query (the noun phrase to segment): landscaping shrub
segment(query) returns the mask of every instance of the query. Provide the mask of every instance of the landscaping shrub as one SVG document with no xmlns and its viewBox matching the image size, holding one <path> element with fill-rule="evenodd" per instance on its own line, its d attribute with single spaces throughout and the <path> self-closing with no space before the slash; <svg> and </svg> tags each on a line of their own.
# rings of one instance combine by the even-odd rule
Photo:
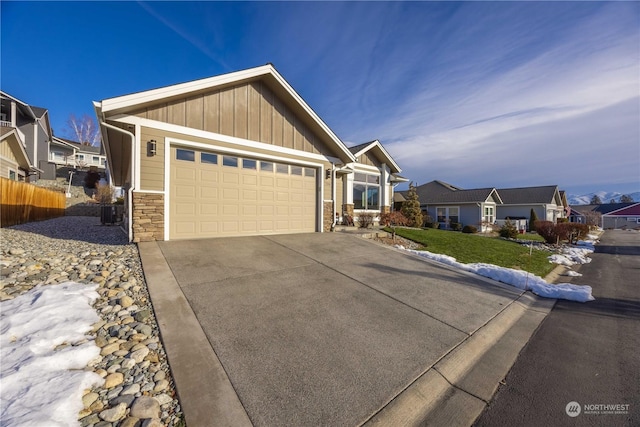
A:
<svg viewBox="0 0 640 427">
<path fill-rule="evenodd" d="M 368 228 L 374 224 L 374 218 L 373 214 L 369 213 L 363 213 L 359 214 L 357 222 L 358 222 L 359 228 Z"/>
<path fill-rule="evenodd" d="M 545 242 L 550 244 L 554 244 L 558 243 L 559 239 L 558 231 L 554 223 L 550 221 L 543 221 L 539 220 L 535 222 L 535 228 L 537 232 L 540 236 L 544 238 Z"/>
<path fill-rule="evenodd" d="M 535 228 L 535 224 L 538 219 L 537 215 L 534 209 L 532 208 L 531 207 L 530 215 L 529 224 L 528 222 L 529 228 L 528 232 L 532 232 L 536 231 Z"/>
<path fill-rule="evenodd" d="M 466 225 L 462 228 L 462 232 L 464 233 L 471 234 L 477 233 L 478 231 L 476 227 L 471 225 Z"/>
<path fill-rule="evenodd" d="M 560 240 L 565 240 L 572 244 L 576 244 L 580 240 L 585 239 L 589 231 L 590 227 L 586 224 L 563 222 L 555 225 L 556 233 Z"/>
<path fill-rule="evenodd" d="M 499 233 L 500 237 L 507 238 L 516 239 L 519 233 L 519 232 L 515 225 L 508 220 L 507 220 L 503 226 L 500 229 Z"/>
<path fill-rule="evenodd" d="M 419 198 L 417 194 L 415 186 L 412 184 L 410 184 L 409 190 L 406 196 L 406 200 L 402 203 L 401 211 L 408 220 L 408 226 L 418 227 L 422 226 L 423 222 L 422 211 L 420 207 L 420 203 Z"/>
<path fill-rule="evenodd" d="M 450 229 L 454 231 L 461 231 L 462 229 L 462 224 L 457 222 L 451 222 L 450 225 Z"/>
<path fill-rule="evenodd" d="M 387 226 L 404 226 L 408 225 L 408 219 L 404 216 L 402 212 L 398 211 L 394 211 L 396 212 L 385 213 L 380 216 L 380 225 Z"/>
<path fill-rule="evenodd" d="M 424 217 L 424 227 L 427 228 L 433 228 L 437 229 L 439 226 L 438 222 L 434 221 L 432 217 L 430 215 L 426 214 Z"/>
</svg>

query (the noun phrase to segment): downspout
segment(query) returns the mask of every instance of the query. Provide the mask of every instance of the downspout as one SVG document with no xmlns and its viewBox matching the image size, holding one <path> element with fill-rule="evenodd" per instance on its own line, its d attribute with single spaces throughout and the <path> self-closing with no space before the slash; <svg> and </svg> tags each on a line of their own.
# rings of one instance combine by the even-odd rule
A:
<svg viewBox="0 0 640 427">
<path fill-rule="evenodd" d="M 337 195 L 336 184 L 336 170 L 335 163 L 331 162 L 331 175 L 332 183 L 331 181 L 332 191 L 332 224 L 330 228 L 331 231 L 334 231 L 336 224 L 336 199 Z"/>
<path fill-rule="evenodd" d="M 137 188 L 135 180 L 135 171 L 133 170 L 135 166 L 135 135 L 128 131 L 109 124 L 104 121 L 101 121 L 101 125 L 105 126 L 105 127 L 122 133 L 130 137 L 131 145 L 131 163 L 130 167 L 131 179 L 131 186 L 130 191 L 127 191 L 128 213 L 128 234 L 129 242 L 131 242 L 133 238 L 132 219 L 132 213 L 133 209 L 132 202 L 132 196 L 133 190 Z"/>
</svg>

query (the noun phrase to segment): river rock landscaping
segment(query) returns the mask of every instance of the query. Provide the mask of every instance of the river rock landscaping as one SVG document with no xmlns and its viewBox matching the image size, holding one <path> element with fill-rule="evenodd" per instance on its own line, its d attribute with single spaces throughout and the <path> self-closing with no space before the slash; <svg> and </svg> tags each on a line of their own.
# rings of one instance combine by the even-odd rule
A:
<svg viewBox="0 0 640 427">
<path fill-rule="evenodd" d="M 97 217 L 62 217 L 56 219 L 26 224 L 2 229 L 0 246 L 1 262 L 0 301 L 12 300 L 39 285 L 48 286 L 69 282 L 98 285 L 96 290 L 99 295 L 93 306 L 101 320 L 94 324 L 87 338 L 100 348 L 100 355 L 90 362 L 86 370 L 94 372 L 104 379 L 104 385 L 86 390 L 82 399 L 84 409 L 78 415 L 79 425 L 84 427 L 149 426 L 177 426 L 185 424 L 164 349 L 159 337 L 159 332 L 143 274 L 137 247 L 129 243 L 121 228 L 113 226 L 101 226 Z"/>
</svg>

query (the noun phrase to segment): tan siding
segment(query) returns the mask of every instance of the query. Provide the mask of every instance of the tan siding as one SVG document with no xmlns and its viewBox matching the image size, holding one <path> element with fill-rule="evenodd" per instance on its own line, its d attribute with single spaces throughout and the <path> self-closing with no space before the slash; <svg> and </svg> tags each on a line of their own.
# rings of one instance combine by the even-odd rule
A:
<svg viewBox="0 0 640 427">
<path fill-rule="evenodd" d="M 9 145 L 9 142 L 5 140 L 1 143 L 0 144 L 0 156 L 4 157 L 11 160 L 15 163 L 17 161 L 16 157 L 11 149 Z"/>
<path fill-rule="evenodd" d="M 272 116 L 272 145 L 283 146 L 283 131 L 284 111 L 284 107 L 281 101 L 276 97 L 274 101 Z"/>
<path fill-rule="evenodd" d="M 220 133 L 227 135 L 234 135 L 234 93 L 233 89 L 227 89 L 220 92 Z"/>
<path fill-rule="evenodd" d="M 204 108 L 204 100 L 202 96 L 191 98 L 186 101 L 186 126 L 191 128 L 203 130 L 204 128 L 204 116 L 203 112 Z"/>
<path fill-rule="evenodd" d="M 169 103 L 167 111 L 168 121 L 170 123 L 181 126 L 185 126 L 185 113 L 186 109 L 184 100 L 177 100 Z"/>
<path fill-rule="evenodd" d="M 143 127 L 141 133 L 140 168 L 141 166 L 140 183 L 140 189 L 144 191 L 164 191 L 164 156 L 165 152 L 164 141 L 164 132 L 154 129 Z M 154 139 L 156 142 L 157 155 L 153 156 L 149 156 L 147 152 L 147 141 Z"/>
<path fill-rule="evenodd" d="M 251 82 L 209 92 L 186 99 L 176 99 L 168 103 L 160 103 L 131 113 L 144 118 L 207 131 L 304 151 L 311 153 L 331 154 L 332 150 L 328 150 L 326 144 L 280 99 L 262 82 Z"/>
<path fill-rule="evenodd" d="M 220 97 L 219 92 L 214 92 L 203 97 L 204 105 L 204 130 L 209 132 L 220 133 L 220 119 L 219 115 L 220 105 Z"/>
<path fill-rule="evenodd" d="M 262 95 L 260 111 L 260 118 L 261 122 L 260 127 L 260 142 L 268 143 L 272 143 L 272 125 L 273 95 L 271 91 L 263 85 L 261 88 L 262 92 Z"/>
<path fill-rule="evenodd" d="M 260 87 L 259 83 L 251 83 L 248 87 L 248 139 L 255 141 L 260 141 L 260 128 L 261 100 Z"/>
<path fill-rule="evenodd" d="M 240 138 L 247 139 L 248 133 L 248 85 L 243 85 L 235 88 L 234 91 L 234 131 L 233 135 Z"/>
</svg>

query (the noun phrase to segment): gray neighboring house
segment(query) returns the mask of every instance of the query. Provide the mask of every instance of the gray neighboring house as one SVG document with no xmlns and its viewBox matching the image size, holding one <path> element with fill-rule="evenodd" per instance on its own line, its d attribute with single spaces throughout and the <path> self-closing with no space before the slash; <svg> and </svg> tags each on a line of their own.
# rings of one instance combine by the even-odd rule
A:
<svg viewBox="0 0 640 427">
<path fill-rule="evenodd" d="M 34 181 L 41 178 L 49 179 L 55 177 L 55 166 L 49 164 L 49 145 L 52 138 L 52 132 L 49 120 L 48 109 L 32 106 L 0 90 L 0 126 L 16 129 L 16 136 L 24 147 L 30 163 L 29 177 L 25 177 L 27 181 Z"/>
<path fill-rule="evenodd" d="M 461 226 L 470 225 L 475 227 L 482 231 L 486 231 L 487 226 L 495 223 L 497 206 L 502 203 L 501 197 L 495 188 L 485 188 L 465 190 L 447 183 L 436 180 L 416 187 L 422 210 L 428 214 L 434 221 L 438 222 L 441 228 L 450 228 L 453 223 L 461 224 Z"/>
<path fill-rule="evenodd" d="M 50 146 L 49 161 L 59 167 L 88 168 L 94 167 L 99 171 L 104 172 L 106 164 L 106 156 L 101 153 L 101 148 L 93 146 L 81 144 L 75 141 L 59 137 L 53 136 Z"/>
<path fill-rule="evenodd" d="M 565 218 L 566 214 L 565 207 L 557 185 L 552 185 L 548 186 L 528 187 L 515 188 L 497 189 L 503 204 L 497 205 L 497 219 L 501 220 L 506 219 L 524 219 L 529 220 L 532 208 L 535 211 L 538 219 L 555 222 L 560 218 Z"/>
</svg>

